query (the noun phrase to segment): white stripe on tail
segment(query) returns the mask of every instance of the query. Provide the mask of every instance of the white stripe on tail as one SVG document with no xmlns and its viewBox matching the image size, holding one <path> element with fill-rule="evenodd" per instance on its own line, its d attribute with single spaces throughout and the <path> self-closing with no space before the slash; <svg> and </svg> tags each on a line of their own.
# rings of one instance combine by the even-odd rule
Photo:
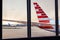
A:
<svg viewBox="0 0 60 40">
<path fill-rule="evenodd" d="M 47 15 L 46 14 L 39 5 L 35 2 L 32 4 L 34 4 L 36 12 L 39 22 L 40 23 L 50 23 L 50 21 Z M 50 26 L 38 26 L 41 28 L 49 28 L 49 29 L 54 27 Z"/>
</svg>

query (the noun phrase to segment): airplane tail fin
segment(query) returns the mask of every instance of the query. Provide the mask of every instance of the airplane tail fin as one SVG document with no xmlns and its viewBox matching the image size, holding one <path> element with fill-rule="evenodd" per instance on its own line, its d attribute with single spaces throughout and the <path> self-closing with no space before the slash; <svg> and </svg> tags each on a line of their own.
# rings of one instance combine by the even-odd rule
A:
<svg viewBox="0 0 60 40">
<path fill-rule="evenodd" d="M 34 4 L 33 2 L 36 12 L 39 22 L 40 23 L 50 23 L 50 21 L 48 17 L 44 11 L 42 9 L 37 3 L 38 2 L 34 2 Z M 41 28 L 52 28 L 52 26 L 38 26 Z"/>
</svg>

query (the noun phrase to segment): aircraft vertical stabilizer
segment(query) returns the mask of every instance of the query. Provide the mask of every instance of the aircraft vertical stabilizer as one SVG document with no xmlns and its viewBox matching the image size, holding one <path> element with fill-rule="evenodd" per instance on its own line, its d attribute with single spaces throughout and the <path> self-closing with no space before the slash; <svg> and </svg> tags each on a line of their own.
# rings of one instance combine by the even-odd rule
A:
<svg viewBox="0 0 60 40">
<path fill-rule="evenodd" d="M 48 17 L 44 11 L 42 9 L 37 3 L 38 2 L 35 2 L 33 3 L 35 8 L 36 12 L 39 22 L 40 23 L 44 23 L 45 24 L 50 23 L 50 21 Z M 40 26 L 42 25 L 38 26 L 41 28 L 53 28 L 53 27 L 49 25 L 50 26 L 44 26 L 46 25 L 42 26 L 44 25 Z"/>
</svg>

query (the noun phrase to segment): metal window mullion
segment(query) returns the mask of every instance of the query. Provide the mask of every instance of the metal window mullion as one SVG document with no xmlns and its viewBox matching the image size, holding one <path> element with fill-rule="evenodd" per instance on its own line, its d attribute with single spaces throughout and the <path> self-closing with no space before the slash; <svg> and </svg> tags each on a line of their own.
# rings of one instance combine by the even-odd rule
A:
<svg viewBox="0 0 60 40">
<path fill-rule="evenodd" d="M 31 38 L 31 0 L 27 0 L 27 34 L 28 38 Z"/>
<path fill-rule="evenodd" d="M 58 0 L 55 0 L 55 18 L 56 30 L 56 36 L 58 36 Z"/>
</svg>

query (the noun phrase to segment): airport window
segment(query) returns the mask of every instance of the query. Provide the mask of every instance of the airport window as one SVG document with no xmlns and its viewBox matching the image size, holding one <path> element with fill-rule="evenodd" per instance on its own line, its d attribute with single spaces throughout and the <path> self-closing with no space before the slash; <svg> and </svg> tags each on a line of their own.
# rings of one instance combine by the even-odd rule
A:
<svg viewBox="0 0 60 40">
<path fill-rule="evenodd" d="M 60 21 L 59 20 L 58 22 L 58 18 L 60 18 L 60 13 L 59 15 L 60 11 L 59 13 L 60 9 L 60 5 L 59 4 L 60 0 L 58 0 L 58 2 L 55 0 L 43 0 L 45 1 L 41 0 L 3 0 L 2 5 L 3 6 L 2 9 L 3 10 L 2 15 L 3 13 L 2 18 L 2 39 L 6 39 L 15 38 L 26 38 L 39 37 L 46 37 L 50 36 L 48 37 L 54 36 L 58 36 L 59 28 L 58 30 L 59 26 L 58 28 L 58 23 L 59 21 L 59 25 L 60 25 Z M 60 37 L 60 34 L 59 35 Z"/>
<path fill-rule="evenodd" d="M 55 0 L 43 0 L 45 1 L 41 0 L 31 0 L 31 37 L 43 37 L 52 36 L 56 36 L 56 32 L 55 21 Z"/>
<path fill-rule="evenodd" d="M 27 1 L 28 0 L 3 0 L 2 3 L 2 7 L 3 5 L 2 10 L 2 26 L 3 24 L 2 29 L 2 39 L 6 39 L 15 38 L 27 38 L 27 6 L 26 8 L 27 4 L 26 5 Z"/>
</svg>

